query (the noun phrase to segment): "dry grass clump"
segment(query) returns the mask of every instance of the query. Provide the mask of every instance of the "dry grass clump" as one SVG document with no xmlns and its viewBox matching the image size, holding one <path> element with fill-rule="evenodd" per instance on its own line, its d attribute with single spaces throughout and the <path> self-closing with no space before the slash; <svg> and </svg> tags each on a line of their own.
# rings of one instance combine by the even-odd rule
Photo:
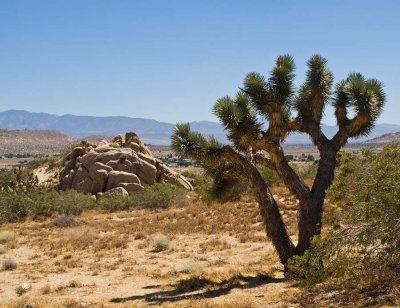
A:
<svg viewBox="0 0 400 308">
<path fill-rule="evenodd" d="M 185 264 L 184 264 L 180 272 L 188 274 L 198 274 L 203 273 L 206 267 L 206 264 L 203 262 L 190 262 Z"/>
<path fill-rule="evenodd" d="M 16 234 L 14 232 L 5 230 L 6 231 L 0 231 L 0 244 L 3 244 L 11 242 L 15 240 L 16 238 Z"/>
<path fill-rule="evenodd" d="M 155 236 L 153 243 L 153 252 L 159 252 L 167 250 L 169 250 L 172 248 L 172 244 L 170 240 L 165 236 L 161 234 L 159 234 Z"/>
<path fill-rule="evenodd" d="M 76 226 L 78 223 L 74 217 L 70 215 L 62 215 L 57 218 L 53 220 L 53 224 L 57 227 L 69 227 Z"/>
<path fill-rule="evenodd" d="M 218 250 L 220 251 L 229 249 L 233 246 L 225 240 L 216 239 L 212 239 L 199 245 L 200 247 L 203 251 L 211 251 Z"/>
<path fill-rule="evenodd" d="M 139 232 L 136 232 L 134 236 L 134 240 L 142 240 L 146 238 L 146 237 L 143 233 Z"/>
<path fill-rule="evenodd" d="M 50 285 L 46 285 L 44 286 L 40 289 L 41 293 L 41 294 L 46 295 L 51 293 L 52 291 L 52 289 Z"/>
<path fill-rule="evenodd" d="M 82 283 L 76 280 L 71 280 L 67 285 L 68 288 L 78 288 L 82 287 Z"/>
<path fill-rule="evenodd" d="M 60 238 L 55 238 L 51 243 L 51 249 L 64 249 L 83 250 L 90 249 L 96 252 L 102 250 L 107 250 L 119 248 L 127 248 L 129 241 L 129 236 L 126 234 L 120 234 L 116 232 L 99 233 L 97 230 L 87 227 L 81 227 L 67 230 L 61 234 Z"/>
<path fill-rule="evenodd" d="M 11 259 L 7 259 L 3 261 L 2 265 L 2 269 L 6 271 L 8 271 L 15 270 L 18 266 L 17 262 Z"/>
<path fill-rule="evenodd" d="M 267 240 L 267 238 L 265 234 L 261 233 L 249 232 L 250 233 L 245 233 L 239 234 L 238 239 L 240 243 L 255 242 L 266 242 Z"/>
</svg>

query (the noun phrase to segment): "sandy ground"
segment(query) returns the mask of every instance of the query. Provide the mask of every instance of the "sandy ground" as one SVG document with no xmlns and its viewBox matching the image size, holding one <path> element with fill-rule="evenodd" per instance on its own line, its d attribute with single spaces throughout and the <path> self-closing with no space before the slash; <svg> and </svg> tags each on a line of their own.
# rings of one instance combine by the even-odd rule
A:
<svg viewBox="0 0 400 308">
<path fill-rule="evenodd" d="M 17 269 L 0 271 L 0 307 L 15 307 L 21 304 L 29 304 L 35 307 L 141 307 L 155 304 L 168 306 L 201 307 L 227 306 L 236 307 L 296 307 L 296 303 L 290 303 L 290 298 L 299 291 L 293 284 L 284 280 L 281 267 L 271 244 L 267 242 L 263 228 L 257 217 L 258 212 L 257 205 L 251 202 L 241 202 L 222 205 L 193 205 L 161 211 L 151 210 L 135 210 L 127 212 L 111 213 L 87 212 L 75 219 L 76 225 L 67 227 L 58 227 L 53 224 L 54 218 L 38 221 L 28 221 L 24 223 L 3 225 L 1 230 L 9 235 L 1 237 L 3 252 L 0 256 L 0 263 L 10 259 L 17 263 Z M 23 295 L 17 295 L 16 289 L 24 283 L 30 287 Z"/>
</svg>

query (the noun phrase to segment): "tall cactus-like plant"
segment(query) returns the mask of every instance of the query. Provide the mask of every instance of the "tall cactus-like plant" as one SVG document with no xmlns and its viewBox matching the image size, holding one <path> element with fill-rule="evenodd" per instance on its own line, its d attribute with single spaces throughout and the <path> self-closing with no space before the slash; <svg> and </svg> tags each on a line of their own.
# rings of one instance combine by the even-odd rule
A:
<svg viewBox="0 0 400 308">
<path fill-rule="evenodd" d="M 295 66 L 293 58 L 288 55 L 278 57 L 268 79 L 257 73 L 250 73 L 246 76 L 243 86 L 234 98 L 228 97 L 219 98 L 214 107 L 214 112 L 225 128 L 230 144 L 222 144 L 212 137 L 204 137 L 200 134 L 191 130 L 189 124 L 177 124 L 172 139 L 172 147 L 178 153 L 199 161 L 207 173 L 213 176 L 215 187 L 222 190 L 244 179 L 248 180 L 258 201 L 267 233 L 279 255 L 281 261 L 285 266 L 292 255 L 302 255 L 310 246 L 312 237 L 319 234 L 321 230 L 323 207 L 326 191 L 333 179 L 338 151 L 346 144 L 349 138 L 368 134 L 382 110 L 385 100 L 382 83 L 374 79 L 366 79 L 359 73 L 350 73 L 346 80 L 339 82 L 333 90 L 333 75 L 327 67 L 327 60 L 319 55 L 312 56 L 307 64 L 308 68 L 305 82 L 296 90 L 294 86 Z M 291 167 L 285 157 L 282 144 L 287 136 L 294 132 L 307 133 L 320 154 L 318 172 L 310 189 Z M 294 244 L 289 236 L 275 200 L 257 168 L 261 165 L 275 170 L 289 190 L 299 200 L 298 243 Z M 338 128 L 337 133 L 330 139 L 321 131 L 321 121 L 327 104 L 333 104 Z"/>
</svg>

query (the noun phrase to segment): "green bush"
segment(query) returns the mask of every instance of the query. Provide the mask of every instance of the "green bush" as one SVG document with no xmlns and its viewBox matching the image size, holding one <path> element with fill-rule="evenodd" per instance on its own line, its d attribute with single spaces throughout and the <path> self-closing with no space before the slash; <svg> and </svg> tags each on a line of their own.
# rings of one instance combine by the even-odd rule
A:
<svg viewBox="0 0 400 308">
<path fill-rule="evenodd" d="M 35 205 L 31 209 L 32 212 L 30 213 L 34 218 L 39 217 L 48 217 L 56 213 L 67 215 L 77 215 L 81 214 L 83 210 L 93 208 L 95 205 L 95 201 L 89 196 L 78 192 L 74 190 L 64 191 L 49 190 L 47 191 L 38 191 L 31 195 L 31 197 L 34 201 Z"/>
<path fill-rule="evenodd" d="M 141 191 L 138 192 L 131 195 L 132 202 L 135 206 L 145 208 L 166 208 L 170 206 L 174 203 L 178 202 L 185 198 L 187 191 L 180 187 L 174 185 L 163 183 L 155 183 L 155 184 L 147 186 Z"/>
<path fill-rule="evenodd" d="M 303 256 L 295 258 L 290 263 L 289 268 L 294 276 L 304 278 L 307 283 L 314 283 L 320 281 L 316 278 L 319 274 L 322 278 L 329 276 L 355 281 L 363 281 L 381 288 L 398 286 L 400 278 L 400 150 L 399 144 L 394 143 L 384 147 L 380 153 L 375 153 L 365 148 L 360 156 L 348 153 L 341 153 L 335 179 L 328 193 L 330 199 L 341 210 L 340 221 L 341 228 L 329 232 L 315 243 L 311 249 Z"/>
<path fill-rule="evenodd" d="M 304 180 L 314 180 L 317 173 L 319 162 L 320 161 L 316 160 L 312 162 L 308 162 L 306 166 L 303 167 L 305 168 L 300 168 L 296 163 L 292 163 L 291 165 L 295 172 Z"/>
<path fill-rule="evenodd" d="M 36 158 L 26 164 L 26 169 L 30 171 L 31 171 L 45 165 L 50 169 L 53 169 L 59 167 L 61 163 L 60 158 L 56 156 L 45 155 L 41 155 L 36 157 L 34 157 Z"/>
<path fill-rule="evenodd" d="M 261 175 L 269 187 L 276 185 L 281 184 L 281 180 L 277 173 L 273 170 L 269 168 L 263 167 L 262 166 L 257 168 L 259 169 Z"/>
<path fill-rule="evenodd" d="M 131 194 L 129 197 L 120 196 L 118 195 L 116 196 L 108 197 L 104 197 L 100 198 L 97 202 L 97 207 L 103 209 L 107 211 L 112 212 L 127 210 L 136 206 L 134 202 L 134 197 L 133 199 Z"/>
<path fill-rule="evenodd" d="M 79 215 L 83 210 L 95 207 L 95 201 L 90 196 L 82 194 L 72 190 L 67 192 L 51 190 L 43 190 L 15 193 L 0 192 L 0 223 L 21 221 L 22 220 L 29 216 L 33 217 L 35 219 L 41 217 L 48 217 L 56 213 L 68 215 Z"/>
<path fill-rule="evenodd" d="M 24 219 L 28 216 L 29 210 L 34 204 L 32 199 L 28 198 L 26 194 L 19 194 L 9 193 L 2 191 L 0 194 L 0 223 L 9 222 L 15 222 Z"/>
<path fill-rule="evenodd" d="M 153 245 L 153 252 L 159 252 L 171 249 L 172 248 L 172 244 L 170 240 L 165 236 L 161 234 L 159 234 L 154 238 Z"/>
<path fill-rule="evenodd" d="M 313 285 L 322 281 L 327 277 L 327 273 L 323 263 L 325 256 L 326 251 L 323 246 L 324 244 L 323 240 L 319 237 L 314 237 L 310 249 L 306 251 L 303 255 L 295 257 L 289 260 L 288 265 L 288 273 L 287 275 L 289 278 L 300 279 L 303 285 Z"/>
<path fill-rule="evenodd" d="M 185 198 L 187 191 L 180 187 L 174 185 L 163 183 L 155 183 L 155 184 L 146 186 L 143 190 L 130 194 L 128 197 L 118 196 L 100 198 L 98 202 L 98 207 L 113 212 L 137 207 L 144 208 L 167 208 L 175 203 L 177 203 Z"/>
<path fill-rule="evenodd" d="M 330 239 L 332 248 L 335 252 L 336 259 L 346 264 L 351 264 L 351 268 L 341 269 L 340 265 L 338 269 L 342 272 L 358 274 L 364 273 L 378 277 L 383 273 L 397 273 L 400 280 L 400 160 L 400 147 L 398 143 L 393 143 L 384 147 L 380 153 L 373 153 L 368 149 L 364 149 L 360 156 L 342 152 L 336 178 L 329 192 L 329 198 L 343 210 L 342 224 L 348 226 L 331 234 Z"/>
<path fill-rule="evenodd" d="M 190 172 L 191 171 L 184 171 L 180 174 L 183 176 L 188 180 L 189 180 L 191 184 L 195 187 L 199 186 L 200 185 L 205 181 L 205 177 L 203 174 Z"/>
<path fill-rule="evenodd" d="M 0 191 L 15 192 L 24 192 L 36 189 L 39 186 L 37 177 L 28 169 L 23 167 L 14 168 L 9 170 L 4 170 L 0 172 Z"/>
</svg>

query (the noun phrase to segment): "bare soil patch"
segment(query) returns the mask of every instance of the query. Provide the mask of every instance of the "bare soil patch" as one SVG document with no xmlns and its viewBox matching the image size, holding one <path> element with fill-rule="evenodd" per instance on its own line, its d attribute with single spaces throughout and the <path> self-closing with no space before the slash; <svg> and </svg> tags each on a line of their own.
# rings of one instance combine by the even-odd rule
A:
<svg viewBox="0 0 400 308">
<path fill-rule="evenodd" d="M 166 210 L 137 210 L 113 213 L 87 212 L 76 218 L 74 224 L 64 227 L 53 223 L 56 217 L 38 221 L 28 221 L 24 223 L 3 225 L 1 229 L 13 232 L 14 236 L 4 242 L 4 253 L 0 254 L 0 261 L 13 260 L 18 265 L 14 270 L 0 270 L 0 306 L 13 307 L 27 303 L 35 307 L 130 307 L 150 305 L 208 307 L 212 306 L 251 307 L 272 306 L 287 307 L 289 299 L 300 291 L 293 284 L 284 280 L 281 267 L 273 248 L 266 238 L 263 226 L 259 221 L 257 204 L 253 202 L 238 202 L 225 204 L 192 204 L 185 207 L 176 207 Z M 16 290 L 24 283 L 31 288 L 19 295 Z M 286 219 L 294 219 L 294 211 L 283 209 Z M 164 249 L 156 249 L 160 239 L 168 242 Z"/>
</svg>

